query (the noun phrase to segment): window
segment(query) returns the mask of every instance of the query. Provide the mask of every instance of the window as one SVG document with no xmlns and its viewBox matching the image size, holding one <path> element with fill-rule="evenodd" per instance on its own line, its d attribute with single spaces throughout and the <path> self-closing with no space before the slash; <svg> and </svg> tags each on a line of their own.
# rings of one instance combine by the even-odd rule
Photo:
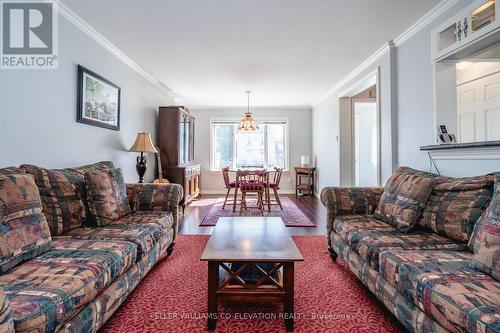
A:
<svg viewBox="0 0 500 333">
<path fill-rule="evenodd" d="M 252 131 L 242 131 L 238 129 L 239 122 L 235 121 L 212 121 L 211 126 L 211 169 L 218 171 L 225 167 L 229 167 L 233 169 L 248 167 L 254 167 L 271 168 L 278 167 L 287 169 L 287 150 L 286 143 L 288 125 L 286 121 L 280 121 L 264 122 L 260 123 L 258 130 Z"/>
</svg>

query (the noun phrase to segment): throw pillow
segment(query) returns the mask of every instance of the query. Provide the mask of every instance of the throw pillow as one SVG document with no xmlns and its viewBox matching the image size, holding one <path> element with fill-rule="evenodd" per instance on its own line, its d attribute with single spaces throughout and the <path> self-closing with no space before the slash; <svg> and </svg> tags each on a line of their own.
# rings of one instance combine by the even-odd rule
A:
<svg viewBox="0 0 500 333">
<path fill-rule="evenodd" d="M 42 202 L 43 212 L 47 220 L 52 235 L 56 236 L 77 228 L 81 227 L 84 222 L 91 224 L 92 217 L 88 210 L 86 199 L 86 194 L 84 176 L 85 172 L 90 171 L 98 171 L 113 168 L 112 162 L 100 162 L 90 165 L 76 168 L 60 169 L 47 169 L 33 165 L 21 165 L 26 172 L 34 176 L 37 187 L 38 186 Z"/>
<path fill-rule="evenodd" d="M 388 181 L 374 215 L 374 217 L 395 227 L 402 232 L 408 232 L 414 228 L 434 186 L 435 180 L 435 175 L 405 167 L 399 167 Z"/>
<path fill-rule="evenodd" d="M 87 190 L 87 197 L 90 211 L 94 218 L 95 226 L 104 226 L 125 216 L 130 213 L 130 208 L 126 192 L 126 187 L 124 182 L 122 173 L 120 169 L 111 169 L 98 172 L 89 172 L 85 174 L 85 182 Z"/>
<path fill-rule="evenodd" d="M 0 175 L 0 273 L 4 273 L 24 261 L 34 258 L 47 251 L 51 248 L 51 237 L 47 222 L 42 212 L 42 208 L 39 191 L 31 175 L 23 174 L 11 174 L 9 175 Z"/>
<path fill-rule="evenodd" d="M 18 174 L 24 174 L 26 173 L 24 169 L 12 166 L 12 167 L 1 168 L 0 171 L 0 175 Z"/>
<path fill-rule="evenodd" d="M 493 197 L 488 208 L 480 218 L 475 227 L 469 245 L 472 249 L 474 254 L 473 259 L 477 268 L 482 271 L 493 276 L 495 279 L 500 281 L 500 175 L 495 175 L 495 181 Z"/>
<path fill-rule="evenodd" d="M 454 178 L 440 176 L 436 178 L 436 183 L 427 203 L 418 222 L 421 227 L 444 236 L 451 239 L 464 242 L 468 241 L 475 225 L 481 215 L 488 206 L 491 199 L 494 182 L 494 175 L 485 175 L 476 177 Z"/>
</svg>

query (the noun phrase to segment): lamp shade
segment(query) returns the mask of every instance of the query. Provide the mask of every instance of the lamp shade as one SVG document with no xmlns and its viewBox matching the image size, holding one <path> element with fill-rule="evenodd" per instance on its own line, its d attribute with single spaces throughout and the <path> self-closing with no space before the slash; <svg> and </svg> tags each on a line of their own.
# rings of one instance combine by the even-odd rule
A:
<svg viewBox="0 0 500 333">
<path fill-rule="evenodd" d="M 131 148 L 128 150 L 131 152 L 137 152 L 154 153 L 158 153 L 158 151 L 154 146 L 152 142 L 150 134 L 145 132 L 142 132 L 137 134 L 135 141 Z"/>
<path fill-rule="evenodd" d="M 301 165 L 302 167 L 306 167 L 309 166 L 310 161 L 310 157 L 308 156 L 301 156 Z"/>
<path fill-rule="evenodd" d="M 255 130 L 259 129 L 259 125 L 257 121 L 256 121 L 252 118 L 252 114 L 249 112 L 248 111 L 245 115 L 245 118 L 241 119 L 239 127 L 240 130 L 248 131 L 249 130 Z"/>
</svg>

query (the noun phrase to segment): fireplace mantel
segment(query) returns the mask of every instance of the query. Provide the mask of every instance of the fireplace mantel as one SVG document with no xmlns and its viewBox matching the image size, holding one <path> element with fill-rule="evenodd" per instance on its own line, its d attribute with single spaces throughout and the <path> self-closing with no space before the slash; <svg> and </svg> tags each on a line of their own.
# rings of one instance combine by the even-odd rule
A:
<svg viewBox="0 0 500 333">
<path fill-rule="evenodd" d="M 500 139 L 495 141 L 471 142 L 467 143 L 449 144 L 441 144 L 422 146 L 420 148 L 421 151 L 432 151 L 453 150 L 475 150 L 479 149 L 481 150 L 485 149 L 496 148 L 500 151 Z"/>
</svg>

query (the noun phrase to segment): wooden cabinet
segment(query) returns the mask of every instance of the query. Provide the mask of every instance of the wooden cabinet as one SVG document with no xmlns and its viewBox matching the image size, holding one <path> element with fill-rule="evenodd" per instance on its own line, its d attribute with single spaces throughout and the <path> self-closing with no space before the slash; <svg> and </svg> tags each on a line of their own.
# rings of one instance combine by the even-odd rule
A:
<svg viewBox="0 0 500 333">
<path fill-rule="evenodd" d="M 164 175 L 170 182 L 179 184 L 183 186 L 184 194 L 183 199 L 181 203 L 184 212 L 185 207 L 191 203 L 195 199 L 200 197 L 200 164 L 189 164 L 191 165 L 177 166 L 168 166 L 163 168 Z"/>
<path fill-rule="evenodd" d="M 497 18 L 500 8 L 500 0 L 477 0 L 474 1 L 444 22 L 432 31 L 432 49 L 434 61 L 453 60 L 461 60 L 499 41 L 500 41 L 500 19 Z"/>
<path fill-rule="evenodd" d="M 161 158 L 163 167 L 172 166 L 179 166 L 194 163 L 194 141 L 195 119 L 190 113 L 187 108 L 180 106 L 171 106 L 167 107 L 159 107 L 158 133 Z"/>
<path fill-rule="evenodd" d="M 190 113 L 188 109 L 182 106 L 159 107 L 158 133 L 159 145 L 163 174 L 170 182 L 182 185 L 184 190 L 184 197 L 181 203 L 184 209 L 194 199 L 200 197 L 200 165 L 195 162 L 194 155 L 194 141 L 195 119 Z"/>
</svg>

